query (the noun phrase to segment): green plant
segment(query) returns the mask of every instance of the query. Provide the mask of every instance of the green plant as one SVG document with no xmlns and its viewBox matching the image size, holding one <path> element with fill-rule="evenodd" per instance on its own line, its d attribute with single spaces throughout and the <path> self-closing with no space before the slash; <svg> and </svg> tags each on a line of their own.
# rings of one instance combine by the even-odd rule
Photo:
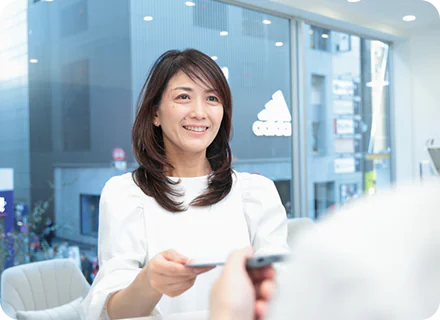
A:
<svg viewBox="0 0 440 320">
<path fill-rule="evenodd" d="M 27 230 L 25 232 L 21 232 L 14 230 L 5 234 L 4 224 L 0 222 L 0 273 L 4 270 L 6 261 L 13 259 L 13 265 L 17 265 L 32 262 L 42 259 L 47 259 L 51 256 L 50 251 L 52 250 L 48 243 L 43 237 L 44 225 L 48 217 L 47 213 L 55 196 L 55 192 L 53 192 L 48 200 L 37 202 L 27 216 L 26 226 Z M 57 225 L 55 224 L 49 227 L 51 231 L 55 232 L 61 230 L 68 233 L 72 231 L 71 225 Z M 76 179 L 62 184 L 61 188 L 74 184 L 78 180 Z M 55 187 L 53 183 L 49 182 L 49 187 L 55 191 Z"/>
</svg>

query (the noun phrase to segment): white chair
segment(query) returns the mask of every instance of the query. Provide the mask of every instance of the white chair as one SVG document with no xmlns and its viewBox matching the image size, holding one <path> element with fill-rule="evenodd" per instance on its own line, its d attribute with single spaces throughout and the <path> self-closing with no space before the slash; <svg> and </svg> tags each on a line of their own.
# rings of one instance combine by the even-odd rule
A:
<svg viewBox="0 0 440 320">
<path fill-rule="evenodd" d="M 302 218 L 297 218 L 289 219 L 288 222 L 288 236 L 287 240 L 290 247 L 292 244 L 298 236 L 300 233 L 309 228 L 314 226 L 314 224 L 313 220 L 309 218 L 304 217 Z"/>
<path fill-rule="evenodd" d="M 2 273 L 1 280 L 1 305 L 4 312 L 10 317 L 14 319 L 55 319 L 54 314 L 60 314 L 60 308 L 63 314 L 68 310 L 69 316 L 63 318 L 74 318 L 79 311 L 78 307 L 80 302 L 88 293 L 90 286 L 84 277 L 80 269 L 72 260 L 66 259 L 51 260 L 26 264 L 9 268 Z M 22 317 L 21 313 L 27 314 Z"/>
</svg>

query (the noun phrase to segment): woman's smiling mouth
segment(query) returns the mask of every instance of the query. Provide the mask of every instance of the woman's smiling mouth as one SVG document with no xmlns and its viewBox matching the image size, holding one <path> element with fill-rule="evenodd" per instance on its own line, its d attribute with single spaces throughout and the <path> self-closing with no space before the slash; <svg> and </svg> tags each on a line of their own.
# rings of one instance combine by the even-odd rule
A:
<svg viewBox="0 0 440 320">
<path fill-rule="evenodd" d="M 209 127 L 203 126 L 183 126 L 186 130 L 194 132 L 203 132 L 207 131 Z"/>
</svg>

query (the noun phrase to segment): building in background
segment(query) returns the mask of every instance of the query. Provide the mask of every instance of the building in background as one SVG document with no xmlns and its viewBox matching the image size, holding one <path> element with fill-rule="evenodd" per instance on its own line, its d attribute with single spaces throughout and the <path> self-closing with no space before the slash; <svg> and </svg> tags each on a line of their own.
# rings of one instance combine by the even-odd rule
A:
<svg viewBox="0 0 440 320">
<path fill-rule="evenodd" d="M 96 246 L 100 193 L 105 182 L 111 177 L 136 167 L 131 150 L 130 134 L 140 90 L 151 66 L 158 56 L 168 49 L 196 48 L 211 56 L 225 72 L 233 94 L 233 138 L 231 142 L 235 169 L 264 175 L 274 181 L 289 217 L 302 216 L 318 218 L 329 210 L 373 188 L 388 185 L 390 181 L 389 113 L 387 44 L 306 24 L 303 34 L 291 34 L 295 20 L 212 0 L 191 1 L 167 0 L 148 2 L 139 0 L 117 1 L 111 4 L 104 0 L 35 1 L 19 0 L 20 6 L 8 8 L 8 45 L 0 47 L 0 57 L 9 64 L 15 60 L 20 67 L 25 62 L 26 68 L 9 69 L 9 73 L 0 78 L 1 107 L 8 111 L 8 116 L 0 118 L 5 134 L 0 137 L 4 142 L 0 150 L 7 155 L 0 160 L 0 167 L 13 167 L 15 171 L 15 199 L 32 206 L 36 201 L 49 199 L 52 204 L 47 214 L 59 225 L 70 225 L 71 231 L 56 236 Z M 300 119 L 305 127 L 306 174 L 297 191 L 308 204 L 308 212 L 294 212 L 293 153 L 300 152 L 292 137 L 301 131 L 295 119 Z M 299 37 L 304 38 L 305 66 L 305 105 L 298 104 L 291 91 L 297 75 L 293 73 L 293 43 Z M 119 160 L 112 158 L 112 152 L 116 147 L 125 150 L 126 156 Z M 11 30 L 17 34 L 12 43 Z"/>
</svg>

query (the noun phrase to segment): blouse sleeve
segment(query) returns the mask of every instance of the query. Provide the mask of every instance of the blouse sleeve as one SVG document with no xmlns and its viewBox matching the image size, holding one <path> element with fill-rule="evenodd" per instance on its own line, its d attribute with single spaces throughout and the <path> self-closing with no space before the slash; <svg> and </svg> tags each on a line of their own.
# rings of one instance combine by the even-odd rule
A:
<svg viewBox="0 0 440 320">
<path fill-rule="evenodd" d="M 255 255 L 260 255 L 278 253 L 290 253 L 287 243 L 287 219 L 286 212 L 274 183 L 269 179 L 256 174 L 240 173 L 242 186 L 242 194 L 244 205 L 244 211 L 248 226 L 250 239 L 255 251 Z"/>
<path fill-rule="evenodd" d="M 105 185 L 101 194 L 99 214 L 98 253 L 99 271 L 88 294 L 83 303 L 83 307 L 86 319 L 94 320 L 99 319 L 107 319 L 106 304 L 109 297 L 114 293 L 129 286 L 139 273 L 147 260 L 147 244 L 143 211 L 142 198 L 143 194 L 133 181 L 130 174 L 111 178 Z"/>
</svg>

